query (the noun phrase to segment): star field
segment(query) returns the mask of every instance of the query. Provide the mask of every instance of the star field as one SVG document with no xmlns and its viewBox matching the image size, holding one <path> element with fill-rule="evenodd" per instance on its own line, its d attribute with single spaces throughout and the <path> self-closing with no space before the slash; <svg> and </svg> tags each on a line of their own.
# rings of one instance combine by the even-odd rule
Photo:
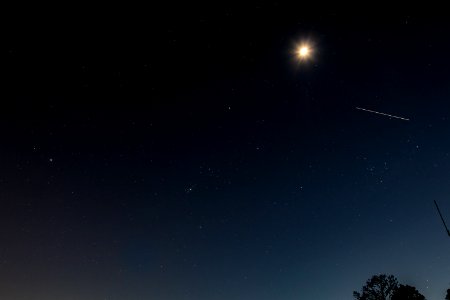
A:
<svg viewBox="0 0 450 300">
<path fill-rule="evenodd" d="M 349 16 L 339 13 L 307 13 L 277 3 L 268 5 L 171 9 L 157 7 L 145 14 L 120 15 L 113 17 L 59 20 L 48 25 L 40 22 L 10 28 L 2 53 L 4 86 L 0 114 L 0 298 L 9 299 L 301 299 L 349 299 L 372 274 L 392 273 L 401 281 L 414 286 L 429 299 L 444 299 L 446 289 L 450 288 L 450 243 L 432 201 L 438 201 L 444 217 L 450 218 L 450 111 L 448 82 L 450 78 L 449 41 L 443 35 L 450 26 L 447 21 L 428 15 Z M 305 40 L 315 42 L 303 62 L 298 63 L 294 46 Z M 359 107 L 405 117 L 406 121 L 354 109 Z"/>
</svg>

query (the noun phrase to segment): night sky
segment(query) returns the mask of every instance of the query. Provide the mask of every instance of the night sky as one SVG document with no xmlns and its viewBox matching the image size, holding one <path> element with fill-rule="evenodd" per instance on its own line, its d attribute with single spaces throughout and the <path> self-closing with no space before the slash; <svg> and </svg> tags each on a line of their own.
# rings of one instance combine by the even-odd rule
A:
<svg viewBox="0 0 450 300">
<path fill-rule="evenodd" d="M 443 299 L 450 284 L 450 242 L 432 201 L 436 200 L 450 223 L 450 21 L 429 15 L 397 14 L 373 16 L 304 11 L 279 4 L 242 7 L 158 7 L 127 12 L 64 15 L 7 23 L 2 48 L 0 125 L 0 298 L 13 300 L 130 299 L 177 300 L 245 300 L 349 299 L 374 273 L 394 274 L 401 283 L 413 285 L 430 300 Z M 296 45 L 309 41 L 312 52 L 309 58 L 300 63 L 295 53 Z M 355 109 L 363 108 L 411 119 L 406 121 Z"/>
</svg>

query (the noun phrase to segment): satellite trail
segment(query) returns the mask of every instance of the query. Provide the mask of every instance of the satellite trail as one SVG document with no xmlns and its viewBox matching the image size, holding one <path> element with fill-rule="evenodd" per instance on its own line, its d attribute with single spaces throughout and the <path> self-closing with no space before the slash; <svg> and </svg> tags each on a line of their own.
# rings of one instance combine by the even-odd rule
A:
<svg viewBox="0 0 450 300">
<path fill-rule="evenodd" d="M 384 113 L 371 110 L 358 107 L 356 107 L 356 109 L 377 114 L 390 117 L 392 118 L 401 119 L 399 120 L 409 121 L 410 119 L 397 116 L 389 114 Z"/>
</svg>

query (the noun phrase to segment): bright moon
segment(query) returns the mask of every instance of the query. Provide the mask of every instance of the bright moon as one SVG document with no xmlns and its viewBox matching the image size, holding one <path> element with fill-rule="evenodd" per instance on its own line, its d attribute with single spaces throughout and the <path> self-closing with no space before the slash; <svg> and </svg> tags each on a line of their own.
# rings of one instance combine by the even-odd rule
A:
<svg viewBox="0 0 450 300">
<path fill-rule="evenodd" d="M 299 48 L 297 52 L 299 57 L 299 58 L 304 59 L 308 57 L 310 53 L 310 48 L 306 46 L 303 46 L 299 47 Z"/>
</svg>

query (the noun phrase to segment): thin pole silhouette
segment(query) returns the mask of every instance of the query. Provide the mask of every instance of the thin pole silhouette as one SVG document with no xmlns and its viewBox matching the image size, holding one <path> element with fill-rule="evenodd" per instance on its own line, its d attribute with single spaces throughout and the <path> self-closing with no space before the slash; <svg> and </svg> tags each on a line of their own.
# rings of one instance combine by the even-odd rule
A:
<svg viewBox="0 0 450 300">
<path fill-rule="evenodd" d="M 441 213 L 438 205 L 436 201 L 434 199 L 434 202 L 440 217 L 442 221 L 447 232 L 448 236 L 450 236 L 450 232 L 447 226 Z"/>
</svg>

